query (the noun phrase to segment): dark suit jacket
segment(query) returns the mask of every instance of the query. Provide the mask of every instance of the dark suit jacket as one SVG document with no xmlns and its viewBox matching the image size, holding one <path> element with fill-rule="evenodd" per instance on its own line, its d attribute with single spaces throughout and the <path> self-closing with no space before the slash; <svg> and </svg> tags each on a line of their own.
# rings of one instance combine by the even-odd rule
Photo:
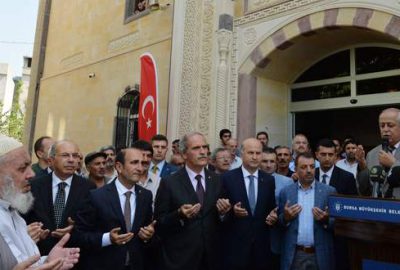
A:
<svg viewBox="0 0 400 270">
<path fill-rule="evenodd" d="M 249 215 L 243 218 L 239 218 L 234 215 L 232 210 L 227 214 L 224 226 L 223 236 L 226 254 L 224 255 L 225 261 L 224 269 L 248 269 L 251 265 L 255 269 L 268 269 L 272 262 L 269 258 L 271 254 L 270 246 L 270 228 L 265 222 L 267 215 L 276 207 L 275 194 L 275 184 L 274 177 L 260 170 L 258 172 L 258 187 L 257 200 L 254 217 L 251 212 L 243 176 L 242 167 L 224 173 L 221 177 L 223 185 L 223 197 L 228 198 L 232 206 L 239 202 L 247 211 Z"/>
<path fill-rule="evenodd" d="M 172 269 L 176 270 L 199 269 L 201 262 L 202 256 L 206 255 L 207 263 L 211 269 L 218 269 L 218 263 L 219 253 L 218 244 L 219 244 L 218 237 L 219 217 L 216 206 L 216 202 L 219 197 L 221 187 L 219 178 L 215 173 L 205 170 L 205 180 L 206 186 L 205 191 L 204 204 L 197 217 L 190 219 L 186 219 L 180 216 L 178 209 L 184 204 L 195 204 L 199 202 L 187 172 L 185 168 L 182 169 L 162 180 L 157 193 L 155 204 L 155 218 L 157 221 L 157 230 L 161 238 L 162 252 L 161 265 L 160 269 L 167 270 Z"/>
<path fill-rule="evenodd" d="M 43 223 L 43 228 L 52 231 L 56 230 L 56 226 L 54 216 L 54 212 L 52 190 L 52 173 L 39 177 L 31 182 L 31 190 L 34 197 L 35 198 L 34 205 L 31 211 L 27 213 L 24 217 L 27 223 L 28 224 L 37 221 Z M 95 188 L 94 184 L 74 174 L 72 180 L 70 189 L 65 208 L 63 214 L 61 224 L 61 229 L 68 226 L 67 220 L 69 216 L 75 221 L 77 212 L 82 206 L 89 193 L 89 190 Z M 47 255 L 54 246 L 60 239 L 55 238 L 50 235 L 45 240 L 38 241 L 38 245 L 41 255 Z M 70 244 L 72 244 L 70 239 Z"/>
<path fill-rule="evenodd" d="M 167 177 L 168 176 L 177 171 L 179 168 L 166 162 L 165 163 L 161 170 L 160 177 L 163 178 Z"/>
<path fill-rule="evenodd" d="M 356 181 L 353 174 L 346 171 L 338 167 L 334 166 L 329 185 L 336 189 L 337 193 L 347 195 L 358 195 L 358 193 L 356 185 Z M 337 270 L 343 270 L 350 269 L 350 264 L 348 254 L 347 240 L 339 236 L 335 236 L 334 240 L 334 244 L 336 267 Z M 315 169 L 315 176 L 317 181 L 319 181 L 320 173 L 320 168 Z"/>
<path fill-rule="evenodd" d="M 84 252 L 81 258 L 81 269 L 115 270 L 124 269 L 127 251 L 129 250 L 132 265 L 132 269 L 139 270 L 145 269 L 144 250 L 145 243 L 138 236 L 139 229 L 150 224 L 152 217 L 152 193 L 149 191 L 137 185 L 135 186 L 136 202 L 134 221 L 130 231 L 134 233 L 134 238 L 125 245 L 110 245 L 102 248 L 102 238 L 103 234 L 109 232 L 114 228 L 121 227 L 121 234 L 127 233 L 127 231 L 115 181 L 106 185 L 99 189 L 91 191 L 84 208 L 78 212 L 75 229 L 74 228 L 73 237 Z"/>
<path fill-rule="evenodd" d="M 338 167 L 334 166 L 334 167 L 329 184 L 331 186 L 335 188 L 338 194 L 349 195 L 358 195 L 357 187 L 356 185 L 356 181 L 353 174 L 346 171 Z M 319 181 L 320 175 L 320 168 L 316 168 L 315 171 L 315 177 L 317 181 Z"/>
</svg>

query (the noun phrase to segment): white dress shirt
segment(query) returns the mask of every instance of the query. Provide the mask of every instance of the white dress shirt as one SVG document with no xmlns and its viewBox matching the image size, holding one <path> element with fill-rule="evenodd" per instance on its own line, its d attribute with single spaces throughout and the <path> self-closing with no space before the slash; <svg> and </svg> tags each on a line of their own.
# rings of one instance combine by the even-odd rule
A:
<svg viewBox="0 0 400 270">
<path fill-rule="evenodd" d="M 323 175 L 327 175 L 326 179 L 326 183 L 324 184 L 329 185 L 330 183 L 330 182 L 332 174 L 334 167 L 333 165 L 327 172 L 323 172 L 321 168 L 320 167 L 319 182 L 322 183 L 323 183 Z"/>
<path fill-rule="evenodd" d="M 197 185 L 198 180 L 194 178 L 198 175 L 201 175 L 201 183 L 203 187 L 204 191 L 206 191 L 205 178 L 205 176 L 204 167 L 200 173 L 197 173 L 193 171 L 187 166 L 185 166 L 185 168 L 188 174 L 192 185 L 195 191 L 196 191 Z"/>
<path fill-rule="evenodd" d="M 357 161 L 351 164 L 345 159 L 342 159 L 337 162 L 336 163 L 335 165 L 340 168 L 353 174 L 355 178 L 357 177 L 358 163 Z"/>
<path fill-rule="evenodd" d="M 136 201 L 135 186 L 134 186 L 130 189 L 128 189 L 124 186 L 122 184 L 118 178 L 115 181 L 116 188 L 117 190 L 121 208 L 122 210 L 123 215 L 124 213 L 126 197 L 125 193 L 129 191 L 133 192 L 132 193 L 130 197 L 131 213 L 131 222 L 132 226 L 134 223 L 134 219 L 136 207 Z M 108 232 L 103 234 L 102 239 L 102 247 L 106 246 L 111 245 L 110 233 Z"/>
<path fill-rule="evenodd" d="M 242 159 L 239 157 L 235 155 L 234 159 L 233 159 L 231 164 L 230 165 L 229 171 L 230 170 L 232 170 L 238 168 L 242 165 Z"/>
<path fill-rule="evenodd" d="M 73 176 L 71 176 L 65 180 L 63 182 L 53 171 L 52 176 L 52 194 L 53 204 L 54 204 L 59 187 L 58 186 L 59 183 L 64 182 L 68 185 L 65 186 L 65 205 L 67 202 L 68 196 L 69 194 Z"/>
<path fill-rule="evenodd" d="M 138 184 L 139 185 L 144 188 L 151 191 L 153 196 L 153 209 L 154 207 L 154 203 L 156 195 L 160 182 L 160 178 L 158 177 L 154 174 L 150 172 L 149 171 L 146 179 L 148 179 L 144 182 L 139 181 Z"/>
<path fill-rule="evenodd" d="M 25 220 L 19 215 L 17 211 L 10 208 L 10 203 L 1 199 L 0 200 L 0 233 L 9 247 L 12 253 L 18 262 L 21 262 L 25 260 L 34 255 L 40 254 L 40 253 L 35 243 L 29 235 L 27 231 L 27 226 Z M 41 264 L 47 258 L 44 255 L 39 262 L 35 264 L 35 266 Z"/>
<path fill-rule="evenodd" d="M 250 181 L 249 176 L 252 175 L 254 176 L 254 180 L 255 196 L 255 200 L 257 203 L 258 191 L 258 170 L 253 174 L 252 174 L 249 172 L 242 166 L 241 168 L 242 168 L 243 177 L 245 182 L 246 191 L 248 198 L 249 196 L 249 187 Z"/>
</svg>

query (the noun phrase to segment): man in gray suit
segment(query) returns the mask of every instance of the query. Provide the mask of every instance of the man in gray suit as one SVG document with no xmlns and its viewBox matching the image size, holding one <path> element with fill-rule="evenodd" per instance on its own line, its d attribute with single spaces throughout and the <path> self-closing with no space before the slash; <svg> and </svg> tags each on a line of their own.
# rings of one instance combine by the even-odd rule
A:
<svg viewBox="0 0 400 270">
<path fill-rule="evenodd" d="M 359 191 L 361 195 L 368 196 L 372 195 L 372 184 L 369 178 L 369 170 L 374 166 L 380 165 L 388 170 L 395 166 L 400 166 L 400 149 L 398 149 L 400 144 L 400 110 L 396 108 L 390 108 L 383 110 L 379 116 L 379 126 L 381 138 L 388 140 L 388 149 L 383 149 L 381 144 L 369 151 L 366 158 L 366 164 L 367 168 L 359 173 L 357 177 L 357 180 L 359 184 Z M 382 190 L 384 194 L 386 191 L 386 196 L 391 197 L 391 192 L 387 192 L 388 188 L 388 184 L 384 183 Z M 394 189 L 393 196 L 400 199 L 400 189 Z"/>
<path fill-rule="evenodd" d="M 335 269 L 332 223 L 327 212 L 328 196 L 336 192 L 335 188 L 321 183 L 315 180 L 315 168 L 313 156 L 309 153 L 301 153 L 296 158 L 295 162 L 296 172 L 299 178 L 297 183 L 292 184 L 286 187 L 281 191 L 279 201 L 279 220 L 284 228 L 284 240 L 281 259 L 281 269 L 287 270 L 292 269 L 300 270 L 305 269 L 318 269 L 331 270 Z"/>
</svg>

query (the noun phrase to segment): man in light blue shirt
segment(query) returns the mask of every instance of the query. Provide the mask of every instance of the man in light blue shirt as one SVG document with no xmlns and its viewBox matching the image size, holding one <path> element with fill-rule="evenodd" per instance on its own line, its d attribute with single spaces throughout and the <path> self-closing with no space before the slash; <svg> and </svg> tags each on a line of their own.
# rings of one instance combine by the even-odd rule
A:
<svg viewBox="0 0 400 270">
<path fill-rule="evenodd" d="M 295 161 L 296 165 L 296 172 L 298 176 L 298 182 L 283 188 L 279 196 L 279 220 L 284 229 L 284 241 L 282 251 L 281 263 L 284 270 L 295 269 L 299 270 L 304 269 L 318 269 L 331 270 L 335 269 L 333 242 L 332 220 L 330 220 L 327 209 L 328 199 L 329 195 L 336 192 L 335 188 L 319 182 L 315 180 L 315 161 L 313 156 L 309 153 L 302 153 L 297 156 Z"/>
</svg>

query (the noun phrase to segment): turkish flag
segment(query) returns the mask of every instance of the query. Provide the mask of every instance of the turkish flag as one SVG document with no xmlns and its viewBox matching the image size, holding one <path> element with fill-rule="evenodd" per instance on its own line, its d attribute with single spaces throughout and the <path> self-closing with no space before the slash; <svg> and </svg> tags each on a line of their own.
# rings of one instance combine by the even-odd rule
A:
<svg viewBox="0 0 400 270">
<path fill-rule="evenodd" d="M 158 88 L 157 73 L 154 59 L 150 53 L 146 53 L 140 56 L 141 68 L 140 95 L 139 108 L 138 131 L 138 137 L 143 140 L 150 141 L 152 137 L 158 133 L 158 98 L 157 100 Z"/>
</svg>

